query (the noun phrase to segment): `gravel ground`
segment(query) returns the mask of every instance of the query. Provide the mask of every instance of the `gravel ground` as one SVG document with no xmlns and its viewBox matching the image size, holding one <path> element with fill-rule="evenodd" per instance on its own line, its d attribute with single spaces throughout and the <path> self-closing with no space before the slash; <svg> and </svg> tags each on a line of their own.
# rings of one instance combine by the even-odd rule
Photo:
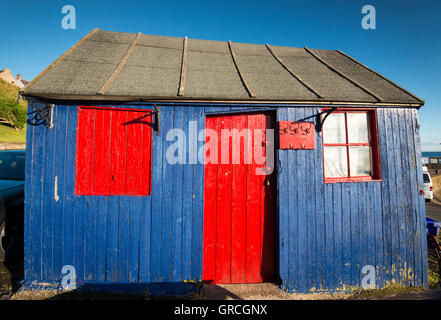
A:
<svg viewBox="0 0 441 320">
<path fill-rule="evenodd" d="M 0 300 L 5 300 L 9 299 L 9 298 L 12 293 L 11 276 L 9 271 L 4 265 L 1 261 L 0 263 Z"/>
<path fill-rule="evenodd" d="M 361 298 L 359 299 L 376 300 L 441 300 L 441 288 L 437 288 L 439 289 L 429 289 L 412 292 L 406 293 L 400 293 L 389 295 L 373 296 L 365 298 Z"/>
<path fill-rule="evenodd" d="M 222 284 L 224 285 L 214 284 L 204 285 L 201 293 L 202 299 L 213 300 L 328 300 L 347 299 L 351 297 L 351 294 L 337 293 L 332 294 L 328 293 L 297 294 L 291 294 L 280 290 L 278 286 L 272 283 L 262 283 L 258 284 Z"/>
<path fill-rule="evenodd" d="M 435 198 L 430 202 L 426 202 L 426 216 L 432 219 L 439 221 L 441 221 L 441 202 L 439 199 Z"/>
<path fill-rule="evenodd" d="M 122 295 L 115 295 L 100 293 L 59 293 L 53 290 L 27 291 L 20 291 L 12 296 L 11 299 L 16 300 L 117 300 L 186 300 L 190 299 L 195 300 L 441 300 L 441 288 L 435 289 L 416 289 L 415 291 L 400 293 L 384 293 L 380 292 L 376 293 L 370 292 L 369 295 L 358 294 L 336 293 L 289 294 L 278 289 L 276 285 L 269 283 L 261 284 L 213 285 L 204 285 L 200 294 L 189 297 L 157 297 Z"/>
</svg>

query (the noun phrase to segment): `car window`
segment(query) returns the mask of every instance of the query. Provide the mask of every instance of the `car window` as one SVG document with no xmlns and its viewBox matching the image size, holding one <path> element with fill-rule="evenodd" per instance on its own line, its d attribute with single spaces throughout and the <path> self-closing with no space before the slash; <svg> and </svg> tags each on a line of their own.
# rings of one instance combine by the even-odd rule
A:
<svg viewBox="0 0 441 320">
<path fill-rule="evenodd" d="M 25 157 L 24 153 L 14 152 L 0 152 L 0 179 L 11 180 L 25 180 Z"/>
<path fill-rule="evenodd" d="M 424 173 L 423 175 L 424 183 L 430 183 L 430 179 L 429 174 Z"/>
</svg>

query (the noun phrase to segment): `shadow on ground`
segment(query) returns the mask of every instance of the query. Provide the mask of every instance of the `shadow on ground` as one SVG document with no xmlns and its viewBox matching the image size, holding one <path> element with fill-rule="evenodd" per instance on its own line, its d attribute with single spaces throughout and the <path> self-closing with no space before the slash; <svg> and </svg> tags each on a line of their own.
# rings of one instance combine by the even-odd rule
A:
<svg viewBox="0 0 441 320">
<path fill-rule="evenodd" d="M 116 285 L 113 289 L 107 285 L 100 286 L 96 285 L 91 286 L 85 285 L 81 289 L 68 292 L 64 292 L 45 299 L 50 300 L 205 300 L 209 298 L 219 300 L 226 300 L 228 299 L 241 300 L 240 297 L 225 289 L 216 285 L 210 285 L 211 290 L 208 298 L 204 293 L 202 288 L 195 288 L 194 293 L 171 294 L 167 292 L 154 292 L 152 295 L 148 290 L 143 293 L 129 294 L 118 292 L 118 288 Z"/>
<path fill-rule="evenodd" d="M 23 261 L 19 260 L 12 261 L 0 262 L 0 299 L 6 299 L 19 290 L 21 286 L 21 283 L 24 277 L 24 272 Z"/>
</svg>

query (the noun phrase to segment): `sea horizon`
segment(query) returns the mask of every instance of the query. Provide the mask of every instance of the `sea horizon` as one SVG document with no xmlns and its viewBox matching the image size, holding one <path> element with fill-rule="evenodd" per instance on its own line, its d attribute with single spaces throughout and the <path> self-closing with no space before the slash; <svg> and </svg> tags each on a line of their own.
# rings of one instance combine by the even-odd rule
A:
<svg viewBox="0 0 441 320">
<path fill-rule="evenodd" d="M 441 157 L 441 151 L 422 151 L 422 157 Z"/>
</svg>

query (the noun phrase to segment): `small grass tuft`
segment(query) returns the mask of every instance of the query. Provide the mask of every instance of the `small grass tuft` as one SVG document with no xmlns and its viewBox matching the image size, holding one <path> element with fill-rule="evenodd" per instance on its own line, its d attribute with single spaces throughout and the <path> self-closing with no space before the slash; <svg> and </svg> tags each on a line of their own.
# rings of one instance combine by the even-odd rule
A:
<svg viewBox="0 0 441 320">
<path fill-rule="evenodd" d="M 437 272 L 433 270 L 429 270 L 428 278 L 429 284 L 429 288 L 433 289 L 437 288 L 441 288 L 441 281 L 440 274 Z"/>
<path fill-rule="evenodd" d="M 351 299 L 356 298 L 364 298 L 377 297 L 393 295 L 407 293 L 420 291 L 425 290 L 427 289 L 423 287 L 408 287 L 400 285 L 392 285 L 381 289 L 359 289 L 355 291 L 351 297 Z"/>
<path fill-rule="evenodd" d="M 26 139 L 26 125 L 23 129 L 17 130 L 11 127 L 0 125 L 0 142 L 17 143 L 25 143 Z"/>
</svg>

